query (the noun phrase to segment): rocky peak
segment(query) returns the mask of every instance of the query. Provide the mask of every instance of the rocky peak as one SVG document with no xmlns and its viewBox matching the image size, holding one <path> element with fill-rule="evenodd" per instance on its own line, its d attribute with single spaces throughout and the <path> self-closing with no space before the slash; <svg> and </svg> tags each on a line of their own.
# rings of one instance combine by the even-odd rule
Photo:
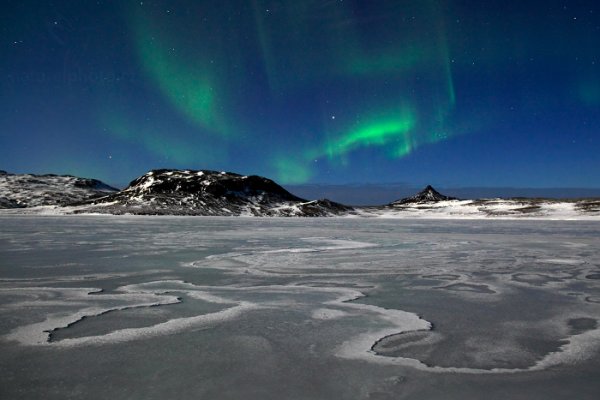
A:
<svg viewBox="0 0 600 400">
<path fill-rule="evenodd" d="M 430 185 L 427 185 L 424 189 L 417 193 L 416 195 L 398 200 L 393 202 L 392 205 L 397 205 L 415 203 L 433 203 L 441 201 L 456 200 L 456 198 L 448 196 L 443 195 L 436 190 Z"/>
<path fill-rule="evenodd" d="M 173 195 L 177 196 L 188 195 L 208 195 L 216 197 L 236 198 L 244 198 L 260 196 L 275 197 L 280 200 L 291 201 L 305 201 L 290 193 L 270 179 L 258 176 L 245 176 L 229 172 L 220 172 L 208 170 L 163 170 L 153 170 L 131 182 L 124 192 L 148 195 Z"/>
<path fill-rule="evenodd" d="M 292 194 L 270 179 L 255 175 L 245 176 L 233 173 L 207 170 L 163 170 L 150 171 L 131 182 L 128 187 L 120 192 L 88 202 L 85 212 L 94 212 L 118 214 L 191 215 L 226 216 L 242 215 L 247 216 L 325 216 L 349 214 L 353 209 L 327 200 L 307 201 Z"/>
</svg>

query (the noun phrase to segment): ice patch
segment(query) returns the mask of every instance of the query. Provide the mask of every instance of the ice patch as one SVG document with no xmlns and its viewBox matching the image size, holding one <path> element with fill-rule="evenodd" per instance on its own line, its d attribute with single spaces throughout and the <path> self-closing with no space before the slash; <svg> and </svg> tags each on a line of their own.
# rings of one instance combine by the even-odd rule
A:
<svg viewBox="0 0 600 400">
<path fill-rule="evenodd" d="M 366 334 L 343 344 L 338 351 L 337 355 L 344 358 L 357 359 L 387 365 L 396 365 L 410 367 L 427 372 L 442 373 L 489 374 L 500 374 L 539 371 L 561 365 L 575 364 L 591 358 L 595 357 L 600 346 L 600 329 L 595 325 L 588 324 L 587 329 L 583 332 L 571 335 L 563 339 L 564 344 L 556 351 L 548 353 L 528 367 L 524 368 L 495 368 L 489 369 L 462 367 L 447 367 L 428 365 L 421 361 L 414 358 L 386 356 L 379 354 L 399 350 L 414 345 L 429 345 L 439 341 L 439 337 L 434 336 L 427 335 L 428 330 L 419 330 L 413 325 L 412 330 L 406 330 L 395 333 L 390 333 L 373 342 L 372 351 L 366 352 L 361 350 L 376 334 Z M 393 343 L 394 339 L 398 341 L 404 336 L 404 341 L 397 345 Z"/>
<path fill-rule="evenodd" d="M 133 294 L 100 294 L 102 289 L 78 288 L 16 288 L 20 293 L 27 292 L 48 292 L 59 296 L 59 299 L 51 299 L 50 306 L 63 299 L 63 305 L 93 304 L 75 312 L 62 312 L 49 314 L 44 321 L 19 327 L 3 337 L 4 340 L 15 341 L 24 345 L 50 345 L 49 338 L 53 330 L 66 327 L 80 320 L 85 317 L 101 315 L 110 311 L 141 307 L 146 307 L 177 303 L 179 300 L 176 296 L 168 295 Z M 47 307 L 45 299 L 27 301 L 30 307 Z M 103 303 L 110 303 L 105 306 L 99 305 Z M 0 293 L 8 290 L 1 289 Z"/>
<path fill-rule="evenodd" d="M 349 315 L 348 313 L 343 311 L 334 309 L 320 308 L 321 309 L 314 310 L 312 314 L 312 319 L 325 320 L 330 320 L 337 319 L 345 317 Z"/>
<path fill-rule="evenodd" d="M 345 250 L 358 249 L 378 246 L 375 244 L 350 240 L 341 239 L 319 238 L 301 238 L 301 240 L 318 244 L 317 246 L 306 248 L 287 248 L 263 251 L 261 253 L 265 254 L 286 253 L 296 253 L 317 252 L 324 251 Z"/>
<path fill-rule="evenodd" d="M 552 258 L 548 258 L 544 259 L 539 259 L 538 262 L 543 263 L 557 264 L 578 265 L 583 264 L 586 262 L 584 260 L 576 259 L 572 259 Z"/>
<path fill-rule="evenodd" d="M 134 340 L 139 340 L 169 334 L 173 334 L 194 328 L 195 329 L 226 321 L 237 317 L 244 312 L 256 308 L 254 304 L 242 302 L 238 305 L 218 312 L 191 317 L 174 319 L 148 327 L 123 329 L 99 336 L 92 336 L 62 340 L 53 344 L 63 347 L 68 347 L 93 344 L 94 345 L 118 343 Z"/>
</svg>

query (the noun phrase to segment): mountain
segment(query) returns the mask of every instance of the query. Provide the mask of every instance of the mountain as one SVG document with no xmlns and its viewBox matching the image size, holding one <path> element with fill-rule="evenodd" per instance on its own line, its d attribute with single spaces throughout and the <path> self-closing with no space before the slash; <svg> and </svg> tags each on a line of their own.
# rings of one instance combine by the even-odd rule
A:
<svg viewBox="0 0 600 400">
<path fill-rule="evenodd" d="M 391 203 L 392 206 L 397 205 L 402 205 L 418 203 L 434 203 L 442 201 L 457 200 L 456 198 L 443 195 L 437 191 L 430 185 L 428 185 L 421 191 L 415 195 L 410 197 L 400 199 L 395 201 Z"/>
<path fill-rule="evenodd" d="M 587 219 L 600 220 L 600 199 L 596 198 L 562 200 L 538 198 L 490 198 L 474 200 L 460 200 L 441 194 L 430 186 L 413 196 L 404 198 L 383 206 L 351 207 L 325 199 L 308 201 L 291 193 L 270 179 L 258 176 L 245 176 L 233 173 L 204 170 L 171 170 L 161 169 L 151 171 L 131 182 L 126 189 L 119 191 L 97 180 L 55 175 L 16 175 L 0 171 L 0 208 L 12 208 L 1 212 L 5 214 L 82 214 L 89 213 L 112 214 L 230 216 L 303 217 L 353 216 L 387 218 L 433 218 L 440 219 L 483 218 Z"/>
<path fill-rule="evenodd" d="M 66 205 L 91 199 L 113 193 L 119 190 L 105 184 L 99 180 L 82 178 L 66 175 L 58 175 L 12 174 L 5 171 L 0 171 L 0 208 L 19 208 L 49 205 Z"/>
<path fill-rule="evenodd" d="M 352 208 L 327 200 L 308 201 L 290 193 L 270 179 L 254 175 L 246 176 L 228 172 L 221 172 L 206 170 L 173 170 L 162 169 L 151 171 L 131 182 L 128 187 L 120 192 L 86 202 L 76 212 L 88 212 L 118 214 L 181 215 L 228 216 L 330 216 L 350 213 Z"/>
</svg>

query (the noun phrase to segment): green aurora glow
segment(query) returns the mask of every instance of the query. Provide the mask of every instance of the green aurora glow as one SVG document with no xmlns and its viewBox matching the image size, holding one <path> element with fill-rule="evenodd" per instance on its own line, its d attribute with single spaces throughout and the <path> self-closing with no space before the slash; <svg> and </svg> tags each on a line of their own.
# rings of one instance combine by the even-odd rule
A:
<svg viewBox="0 0 600 400">
<path fill-rule="evenodd" d="M 213 134 L 228 135 L 229 131 L 220 113 L 223 94 L 218 87 L 217 75 L 211 62 L 204 57 L 193 58 L 189 60 L 179 55 L 175 48 L 180 46 L 180 40 L 176 37 L 172 37 L 153 25 L 152 18 L 136 13 L 134 20 L 134 37 L 140 60 L 145 71 L 168 101 L 186 117 L 203 129 L 205 134 Z M 189 55 L 190 51 L 186 48 L 184 54 Z"/>
<path fill-rule="evenodd" d="M 600 3 L 591 1 L 500 1 L 468 2 L 456 0 L 216 0 L 70 1 L 46 2 L 24 0 L 6 3 L 2 52 L 0 157 L 9 172 L 87 173 L 116 184 L 154 168 L 178 168 L 226 170 L 272 177 L 281 183 L 407 182 L 446 185 L 545 185 L 558 187 L 599 185 L 600 73 Z"/>
<path fill-rule="evenodd" d="M 352 11 L 348 6 L 322 7 L 318 16 L 308 2 L 284 2 L 280 5 L 277 19 L 272 18 L 261 1 L 253 0 L 249 6 L 248 15 L 235 22 L 246 28 L 244 41 L 237 36 L 232 39 L 225 12 L 211 7 L 199 7 L 195 18 L 178 19 L 178 25 L 171 24 L 142 9 L 136 9 L 132 14 L 133 37 L 141 65 L 168 103 L 197 126 L 199 137 L 219 137 L 222 143 L 211 145 L 227 149 L 236 137 L 245 136 L 248 149 L 257 155 L 256 163 L 263 165 L 258 169 L 284 183 L 304 183 L 315 175 L 319 161 L 335 169 L 346 168 L 354 153 L 370 148 L 380 148 L 383 158 L 403 158 L 423 145 L 435 143 L 454 134 L 446 125 L 456 101 L 443 22 L 435 1 L 426 1 L 411 5 L 413 12 L 430 17 L 436 23 L 432 26 L 399 30 L 391 23 L 377 33 L 377 41 L 357 23 L 348 23 Z M 288 110 L 301 93 L 299 88 L 314 85 L 325 87 L 345 81 L 356 88 L 371 80 L 377 85 L 393 82 L 393 86 L 382 89 L 390 92 L 395 86 L 397 92 L 382 99 L 358 96 L 345 103 L 347 114 L 368 115 L 359 121 L 352 118 L 339 118 L 334 127 L 326 121 L 317 122 L 312 115 L 306 115 L 307 128 L 313 132 L 309 139 L 293 141 L 293 145 L 280 144 L 269 148 L 273 156 L 263 157 L 260 140 L 253 140 L 255 134 L 275 133 L 268 117 L 243 116 L 236 112 L 236 105 L 253 84 L 250 76 L 239 76 L 238 70 L 248 68 L 244 61 L 244 48 L 258 48 L 267 88 L 255 96 L 257 101 L 270 105 L 275 109 Z M 143 142 L 149 150 L 155 152 L 165 151 L 180 164 L 189 162 L 195 152 L 149 133 L 149 138 Z M 413 83 L 421 78 L 435 87 L 424 92 Z M 322 31 L 319 42 L 306 40 L 316 30 Z M 323 112 L 324 104 L 318 103 L 313 106 L 314 117 Z M 398 7 L 389 3 L 382 12 L 396 12 Z M 203 42 L 208 35 L 217 45 Z M 197 21 L 204 14 L 204 26 Z M 381 112 L 390 109 L 401 110 L 396 112 Z M 202 154 L 207 149 L 196 149 Z"/>
<path fill-rule="evenodd" d="M 185 137 L 167 132 L 168 128 L 157 126 L 147 121 L 143 122 L 130 118 L 124 113 L 111 111 L 102 113 L 98 118 L 112 136 L 158 156 L 172 163 L 177 167 L 184 168 L 200 159 L 211 162 L 226 156 L 221 149 L 204 147 L 202 138 Z"/>
</svg>

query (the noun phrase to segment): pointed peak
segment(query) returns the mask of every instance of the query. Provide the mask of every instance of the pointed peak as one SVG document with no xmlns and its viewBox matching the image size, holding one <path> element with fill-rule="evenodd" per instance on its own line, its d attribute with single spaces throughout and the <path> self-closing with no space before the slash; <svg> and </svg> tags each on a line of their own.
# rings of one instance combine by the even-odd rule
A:
<svg viewBox="0 0 600 400">
<path fill-rule="evenodd" d="M 442 197 L 447 197 L 440 193 L 430 185 L 427 185 L 424 189 L 420 191 L 417 195 L 430 195 Z"/>
<path fill-rule="evenodd" d="M 435 190 L 431 185 L 427 185 L 424 189 L 417 193 L 416 195 L 398 200 L 391 203 L 393 205 L 415 203 L 433 203 L 441 201 L 452 200 L 456 200 L 456 198 L 444 195 Z"/>
</svg>

